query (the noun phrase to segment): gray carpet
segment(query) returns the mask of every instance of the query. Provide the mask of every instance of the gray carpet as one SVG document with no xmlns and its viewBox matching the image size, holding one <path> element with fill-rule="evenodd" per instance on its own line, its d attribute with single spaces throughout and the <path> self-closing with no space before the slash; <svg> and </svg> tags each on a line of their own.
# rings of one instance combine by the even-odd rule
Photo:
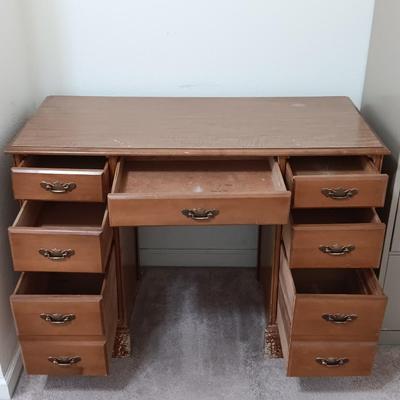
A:
<svg viewBox="0 0 400 400">
<path fill-rule="evenodd" d="M 132 322 L 134 341 L 134 354 L 132 358 L 112 361 L 111 376 L 104 378 L 62 378 L 22 375 L 15 396 L 17 400 L 39 399 L 64 400 L 110 399 L 153 400 L 224 399 L 228 400 L 295 399 L 347 400 L 400 399 L 400 347 L 381 346 L 377 358 L 373 376 L 364 378 L 315 378 L 301 379 L 285 377 L 283 361 L 263 358 L 263 329 L 265 324 L 261 292 L 252 269 L 191 269 L 168 268 L 164 269 L 146 269 Z"/>
</svg>

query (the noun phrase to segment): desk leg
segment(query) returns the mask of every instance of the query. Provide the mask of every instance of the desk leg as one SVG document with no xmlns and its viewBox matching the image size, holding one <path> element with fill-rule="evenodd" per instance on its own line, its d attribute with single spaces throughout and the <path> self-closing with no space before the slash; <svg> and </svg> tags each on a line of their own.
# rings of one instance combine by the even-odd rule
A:
<svg viewBox="0 0 400 400">
<path fill-rule="evenodd" d="M 278 328 L 276 322 L 278 294 L 280 257 L 280 248 L 282 232 L 282 225 L 275 226 L 274 238 L 271 242 L 271 235 L 267 230 L 272 228 L 265 226 L 260 227 L 259 256 L 259 263 L 260 279 L 263 285 L 265 293 L 265 305 L 266 315 L 268 322 L 265 332 L 265 354 L 271 358 L 283 358 Z M 273 244 L 272 259 L 271 258 L 271 243 Z"/>
<path fill-rule="evenodd" d="M 114 239 L 116 248 L 117 260 L 117 282 L 118 304 L 118 325 L 114 345 L 113 357 L 120 358 L 131 356 L 131 334 L 129 326 L 130 321 L 136 295 L 138 288 L 138 281 L 139 277 L 138 268 L 137 229 L 135 228 L 114 228 Z"/>
</svg>

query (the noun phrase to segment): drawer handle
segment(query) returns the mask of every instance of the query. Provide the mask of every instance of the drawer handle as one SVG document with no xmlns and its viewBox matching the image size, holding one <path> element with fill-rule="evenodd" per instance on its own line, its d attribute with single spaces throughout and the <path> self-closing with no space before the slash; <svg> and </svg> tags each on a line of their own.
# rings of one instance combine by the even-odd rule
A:
<svg viewBox="0 0 400 400">
<path fill-rule="evenodd" d="M 55 365 L 62 367 L 69 367 L 74 365 L 80 362 L 82 357 L 78 356 L 57 356 L 59 357 L 53 356 L 48 356 L 48 361 Z"/>
<path fill-rule="evenodd" d="M 350 360 L 347 358 L 325 358 L 317 357 L 315 360 L 317 363 L 323 366 L 330 367 L 340 367 L 348 363 L 349 363 Z"/>
<path fill-rule="evenodd" d="M 356 188 L 346 189 L 340 187 L 338 188 L 325 188 L 321 189 L 321 193 L 327 197 L 332 199 L 335 200 L 343 200 L 350 199 L 356 195 L 360 192 Z"/>
<path fill-rule="evenodd" d="M 75 189 L 76 189 L 77 185 L 74 183 L 63 183 L 58 181 L 52 182 L 43 181 L 39 184 L 43 189 L 52 193 L 59 194 L 70 192 Z"/>
<path fill-rule="evenodd" d="M 328 313 L 322 315 L 322 318 L 327 321 L 336 324 L 345 324 L 353 321 L 357 319 L 359 317 L 355 314 L 332 314 Z"/>
<path fill-rule="evenodd" d="M 63 261 L 71 257 L 75 254 L 75 251 L 71 249 L 47 249 L 41 248 L 43 249 L 39 249 L 39 254 L 52 261 Z"/>
<path fill-rule="evenodd" d="M 200 208 L 202 209 L 184 209 L 181 211 L 183 215 L 194 220 L 209 220 L 214 218 L 219 214 L 219 210 L 215 209 L 204 209 Z"/>
<path fill-rule="evenodd" d="M 335 244 L 336 245 L 329 246 L 325 246 L 323 245 L 319 246 L 319 250 L 323 253 L 333 256 L 342 256 L 350 253 L 355 250 L 355 246 L 353 245 L 349 245 L 343 246 Z"/>
<path fill-rule="evenodd" d="M 63 314 L 53 313 L 55 314 L 47 313 L 42 313 L 41 315 L 40 313 L 40 318 L 50 323 L 51 324 L 57 325 L 61 325 L 66 324 L 76 319 L 76 316 L 73 314 Z"/>
</svg>

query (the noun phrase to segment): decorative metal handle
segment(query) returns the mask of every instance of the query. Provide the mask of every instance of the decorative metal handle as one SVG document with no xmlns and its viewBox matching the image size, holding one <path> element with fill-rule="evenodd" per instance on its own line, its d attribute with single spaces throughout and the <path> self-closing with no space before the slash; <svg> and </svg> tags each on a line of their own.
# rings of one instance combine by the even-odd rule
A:
<svg viewBox="0 0 400 400">
<path fill-rule="evenodd" d="M 57 194 L 61 194 L 63 193 L 70 192 L 75 189 L 76 189 L 77 185 L 76 184 L 71 182 L 69 183 L 64 183 L 57 181 L 51 182 L 43 181 L 39 184 L 44 190 Z"/>
<path fill-rule="evenodd" d="M 65 314 L 53 313 L 55 314 L 49 313 L 42 313 L 41 315 L 40 313 L 40 318 L 50 323 L 51 324 L 57 325 L 61 325 L 66 324 L 76 319 L 76 316 L 73 314 Z"/>
<path fill-rule="evenodd" d="M 332 199 L 335 200 L 343 200 L 350 199 L 359 193 L 358 189 L 354 188 L 345 189 L 340 187 L 338 188 L 323 188 L 321 189 L 321 193 L 327 197 Z"/>
<path fill-rule="evenodd" d="M 52 261 L 64 261 L 69 258 L 73 256 L 76 252 L 72 249 L 47 249 L 43 248 L 38 250 L 39 254 L 40 254 L 46 258 L 50 259 Z"/>
<path fill-rule="evenodd" d="M 74 365 L 80 362 L 82 357 L 78 356 L 48 356 L 48 361 L 58 366 L 63 367 L 69 367 Z"/>
<path fill-rule="evenodd" d="M 355 314 L 342 314 L 338 313 L 334 314 L 328 313 L 322 315 L 322 318 L 328 322 L 330 322 L 336 324 L 345 324 L 353 321 L 357 319 L 359 317 Z"/>
<path fill-rule="evenodd" d="M 181 211 L 183 215 L 194 220 L 209 220 L 213 218 L 219 214 L 219 210 L 215 209 L 184 209 Z"/>
<path fill-rule="evenodd" d="M 339 367 L 349 363 L 350 360 L 347 358 L 325 358 L 317 357 L 315 360 L 317 363 L 323 366 L 330 367 Z"/>
<path fill-rule="evenodd" d="M 323 253 L 333 256 L 342 256 L 350 253 L 355 250 L 355 246 L 353 245 L 344 245 L 346 246 L 341 245 L 333 244 L 335 245 L 327 246 L 323 245 L 319 246 L 319 250 Z"/>
</svg>

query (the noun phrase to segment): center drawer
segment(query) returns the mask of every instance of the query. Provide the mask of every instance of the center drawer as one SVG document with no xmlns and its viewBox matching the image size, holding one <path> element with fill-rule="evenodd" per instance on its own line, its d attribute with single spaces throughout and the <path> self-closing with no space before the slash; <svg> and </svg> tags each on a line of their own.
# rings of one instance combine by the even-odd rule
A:
<svg viewBox="0 0 400 400">
<path fill-rule="evenodd" d="M 379 172 L 371 160 L 366 157 L 346 156 L 348 157 L 294 157 L 289 159 L 286 170 L 286 181 L 289 188 L 293 193 L 293 208 L 332 207 L 383 207 L 385 199 L 388 176 Z"/>
<path fill-rule="evenodd" d="M 45 271 L 68 272 L 104 272 L 106 265 L 107 257 L 112 241 L 112 231 L 108 223 L 108 212 L 104 203 L 74 203 L 25 201 L 12 227 L 9 228 L 9 237 L 15 271 Z"/>
<path fill-rule="evenodd" d="M 108 196 L 111 226 L 179 225 L 210 224 L 283 224 L 287 222 L 290 204 L 290 192 L 287 191 L 278 164 L 271 158 L 260 160 L 157 161 L 141 161 L 123 160 L 118 164 L 112 191 Z"/>
<path fill-rule="evenodd" d="M 28 156 L 21 161 L 18 166 L 11 168 L 12 182 L 14 197 L 21 200 L 76 201 L 99 202 L 105 202 L 110 183 L 110 176 L 108 162 L 103 157 L 57 156 Z"/>
<path fill-rule="evenodd" d="M 47 336 L 94 335 L 107 335 L 108 328 L 114 325 L 117 315 L 115 252 L 111 252 L 107 274 L 69 273 L 43 272 L 26 272 L 22 273 L 15 290 L 10 299 L 18 335 L 23 336 L 43 335 Z"/>
<path fill-rule="evenodd" d="M 385 231 L 385 225 L 380 220 L 375 210 L 371 208 L 339 209 L 304 209 L 292 210 L 289 223 L 283 227 L 283 239 L 291 268 L 313 268 L 317 267 L 336 268 L 375 268 L 379 266 Z"/>
<path fill-rule="evenodd" d="M 290 336 L 298 339 L 314 337 L 335 340 L 348 340 L 355 339 L 377 341 L 382 323 L 387 300 L 373 271 L 369 269 L 289 269 L 285 253 L 282 248 L 281 255 L 281 264 L 279 282 L 279 300 L 281 312 L 287 316 L 290 323 Z"/>
</svg>

